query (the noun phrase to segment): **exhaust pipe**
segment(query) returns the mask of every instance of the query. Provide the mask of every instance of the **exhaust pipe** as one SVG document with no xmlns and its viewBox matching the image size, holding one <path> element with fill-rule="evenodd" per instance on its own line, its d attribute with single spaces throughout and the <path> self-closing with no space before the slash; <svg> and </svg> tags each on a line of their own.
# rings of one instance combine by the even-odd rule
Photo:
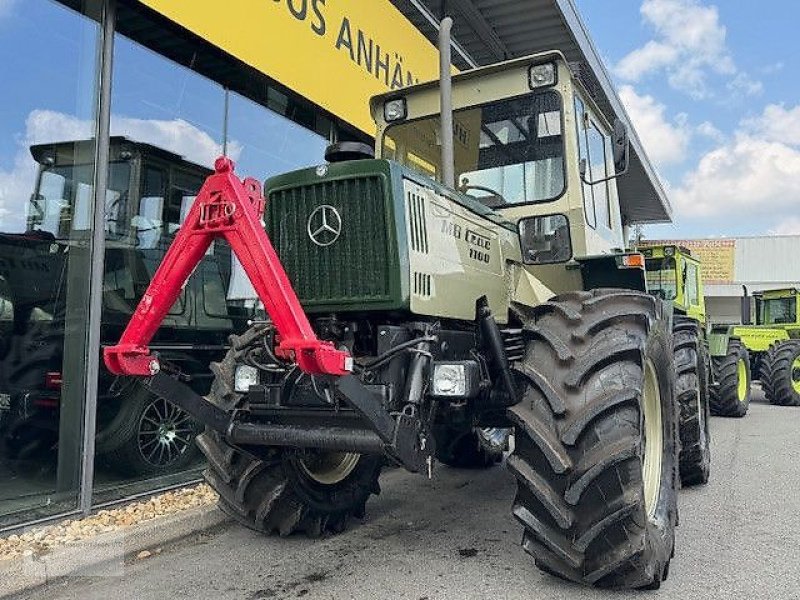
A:
<svg viewBox="0 0 800 600">
<path fill-rule="evenodd" d="M 743 285 L 742 287 L 743 291 L 743 295 L 741 299 L 741 323 L 744 325 L 752 325 L 752 320 L 751 316 L 752 312 L 751 303 L 751 297 L 749 294 L 747 286 Z"/>
<path fill-rule="evenodd" d="M 452 62 L 451 49 L 451 33 L 453 22 L 452 17 L 446 17 L 440 22 L 439 35 L 440 79 L 440 118 L 441 128 L 440 132 L 441 148 L 442 183 L 451 189 L 455 188 L 453 133 L 452 86 L 451 66 Z"/>
</svg>

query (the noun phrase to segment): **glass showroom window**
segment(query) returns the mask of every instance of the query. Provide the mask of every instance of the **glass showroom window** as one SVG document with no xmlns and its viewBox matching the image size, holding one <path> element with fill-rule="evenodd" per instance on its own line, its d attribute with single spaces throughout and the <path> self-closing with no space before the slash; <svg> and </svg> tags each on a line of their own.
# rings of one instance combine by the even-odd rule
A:
<svg viewBox="0 0 800 600">
<path fill-rule="evenodd" d="M 109 188 L 106 200 L 106 237 L 101 344 L 117 342 L 218 155 L 222 153 L 225 101 L 224 88 L 199 74 L 157 54 L 119 34 L 115 40 L 110 151 Z M 94 501 L 100 503 L 199 478 L 202 459 L 194 441 L 201 428 L 187 413 L 148 392 L 135 378 L 114 377 L 101 365 L 99 376 Z M 151 344 L 168 364 L 188 376 L 191 386 L 200 393 L 207 394 L 210 380 L 209 362 L 220 359 L 234 323 L 227 310 L 225 292 L 230 275 L 230 254 L 225 244 L 215 244 L 182 292 Z"/>
<path fill-rule="evenodd" d="M 0 13 L 0 55 L 15 57 L 0 63 L 0 75 L 5 83 L 0 103 L 0 253 L 0 528 L 76 509 L 79 488 L 85 384 L 86 326 L 88 321 L 91 206 L 94 180 L 96 81 L 99 27 L 96 21 L 100 2 L 72 0 L 73 10 L 51 0 L 29 0 L 8 4 Z"/>
</svg>

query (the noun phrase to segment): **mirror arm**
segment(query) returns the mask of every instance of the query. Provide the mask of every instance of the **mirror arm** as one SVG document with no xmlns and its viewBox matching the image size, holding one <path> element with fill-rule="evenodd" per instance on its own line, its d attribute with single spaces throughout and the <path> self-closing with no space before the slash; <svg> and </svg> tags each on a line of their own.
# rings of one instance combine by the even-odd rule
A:
<svg viewBox="0 0 800 600">
<path fill-rule="evenodd" d="M 627 173 L 629 169 L 629 164 L 626 164 L 625 169 L 612 175 L 595 181 L 591 181 L 586 178 L 586 169 L 581 167 L 580 172 L 580 178 L 583 183 L 592 186 L 597 184 L 606 182 L 614 180 Z M 582 162 L 586 161 L 582 158 Z"/>
</svg>

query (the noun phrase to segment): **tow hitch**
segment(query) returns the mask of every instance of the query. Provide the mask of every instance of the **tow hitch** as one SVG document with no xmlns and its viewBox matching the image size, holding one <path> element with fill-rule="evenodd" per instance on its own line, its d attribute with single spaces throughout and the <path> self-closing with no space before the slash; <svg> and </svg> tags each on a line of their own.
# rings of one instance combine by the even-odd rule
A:
<svg viewBox="0 0 800 600">
<path fill-rule="evenodd" d="M 240 180 L 235 176 L 233 162 L 222 156 L 215 162 L 215 173 L 208 177 L 121 337 L 118 344 L 104 349 L 105 365 L 116 375 L 138 376 L 150 391 L 185 410 L 206 426 L 219 432 L 233 445 L 286 446 L 367 453 L 385 453 L 413 472 L 424 469 L 434 449 L 421 438 L 416 420 L 392 416 L 383 406 L 380 397 L 372 392 L 353 374 L 353 360 L 349 353 L 316 336 L 261 222 L 265 204 L 260 182 L 251 178 Z M 213 405 L 186 385 L 163 372 L 158 357 L 150 351 L 148 345 L 188 279 L 213 241 L 220 237 L 226 240 L 239 260 L 265 308 L 276 333 L 274 355 L 295 364 L 306 374 L 326 378 L 342 395 L 363 421 L 364 428 L 315 427 L 307 428 L 249 422 L 239 413 L 230 414 Z"/>
</svg>

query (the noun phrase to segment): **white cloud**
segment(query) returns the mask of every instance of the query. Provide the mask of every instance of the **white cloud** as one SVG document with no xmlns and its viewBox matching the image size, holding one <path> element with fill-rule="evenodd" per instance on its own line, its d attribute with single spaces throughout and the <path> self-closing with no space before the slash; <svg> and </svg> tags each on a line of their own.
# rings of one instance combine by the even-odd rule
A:
<svg viewBox="0 0 800 600">
<path fill-rule="evenodd" d="M 705 5 L 699 0 L 644 0 L 640 9 L 644 21 L 653 28 L 656 37 L 640 48 L 634 50 L 622 59 L 614 70 L 624 80 L 636 82 L 648 74 L 664 70 L 671 86 L 688 93 L 695 98 L 702 98 L 708 95 L 707 77 L 710 72 L 735 78 L 738 72 L 726 42 L 727 31 L 720 21 L 718 7 Z M 759 83 L 742 79 L 736 84 L 748 90 Z"/>
<path fill-rule="evenodd" d="M 768 235 L 800 235 L 800 217 L 787 217 L 773 228 L 768 231 Z"/>
<path fill-rule="evenodd" d="M 706 121 L 698 125 L 696 129 L 697 133 L 718 143 L 724 142 L 726 136 L 714 125 L 710 121 Z"/>
<path fill-rule="evenodd" d="M 800 136 L 800 105 L 788 108 L 781 105 L 767 105 L 760 116 L 740 122 L 737 131 L 729 138 L 724 136 L 710 123 L 702 123 L 696 130 L 717 141 L 716 147 L 702 156 L 696 169 L 687 174 L 679 185 L 673 188 L 670 195 L 679 217 L 690 219 L 705 218 L 719 226 L 747 223 L 771 235 L 800 234 Z"/>
<path fill-rule="evenodd" d="M 0 231 L 8 232 L 23 231 L 25 226 L 25 205 L 34 188 L 36 164 L 31 157 L 29 149 L 31 145 L 43 143 L 85 139 L 92 137 L 93 127 L 91 121 L 49 110 L 33 110 L 27 118 L 25 135 L 21 137 L 12 168 L 8 170 L 0 169 Z M 193 162 L 211 167 L 215 158 L 221 154 L 222 148 L 210 135 L 183 119 L 163 120 L 151 120 L 137 119 L 121 116 L 113 116 L 111 127 L 112 135 L 121 135 L 140 142 L 145 142 L 176 153 Z M 232 140 L 228 145 L 228 155 L 235 160 L 241 155 L 242 145 Z"/>
<path fill-rule="evenodd" d="M 733 79 L 728 82 L 727 87 L 730 91 L 748 96 L 759 95 L 763 93 L 763 84 L 759 81 L 754 79 L 744 72 L 739 72 Z"/>
<path fill-rule="evenodd" d="M 663 166 L 680 162 L 685 158 L 687 149 L 691 138 L 691 130 L 687 124 L 685 115 L 680 115 L 672 123 L 665 118 L 666 107 L 650 95 L 639 95 L 632 86 L 626 85 L 620 88 L 619 94 L 632 121 L 648 155 L 658 166 Z"/>
<path fill-rule="evenodd" d="M 631 81 L 638 81 L 647 73 L 673 64 L 678 57 L 678 50 L 674 47 L 650 39 L 644 46 L 633 51 L 623 58 L 616 67 L 616 71 L 623 79 Z"/>
<path fill-rule="evenodd" d="M 800 197 L 800 151 L 788 145 L 754 137 L 740 132 L 732 142 L 719 146 L 702 157 L 696 170 L 688 174 L 680 185 L 673 190 L 672 198 L 678 211 L 687 217 L 720 217 L 742 219 L 756 216 L 761 217 L 796 208 Z"/>
<path fill-rule="evenodd" d="M 767 106 L 759 117 L 746 120 L 743 124 L 745 129 L 749 134 L 773 141 L 791 145 L 800 146 L 800 105 L 788 109 L 781 105 L 772 104 Z"/>
</svg>

